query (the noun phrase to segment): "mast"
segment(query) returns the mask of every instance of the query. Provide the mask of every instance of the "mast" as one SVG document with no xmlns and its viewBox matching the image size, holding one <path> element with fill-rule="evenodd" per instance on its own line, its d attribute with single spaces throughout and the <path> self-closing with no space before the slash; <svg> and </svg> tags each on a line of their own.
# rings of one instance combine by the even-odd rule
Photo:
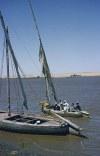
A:
<svg viewBox="0 0 100 156">
<path fill-rule="evenodd" d="M 14 53 L 14 51 L 11 44 L 9 37 L 9 34 L 6 29 L 5 24 L 1 11 L 0 12 L 0 18 L 3 30 L 4 30 L 5 37 L 7 41 L 8 46 L 12 56 L 14 63 L 15 67 L 19 82 L 22 93 L 23 99 L 24 99 L 23 104 L 28 111 L 27 100 L 26 95 L 24 89 L 20 74 L 18 68 L 18 63 Z"/>
<path fill-rule="evenodd" d="M 52 80 L 50 71 L 46 57 L 42 42 L 42 41 L 39 30 L 36 18 L 34 12 L 31 2 L 31 0 L 28 0 L 28 1 L 30 8 L 32 14 L 33 20 L 34 21 L 38 36 L 40 44 L 39 56 L 39 60 L 42 65 L 42 73 L 44 74 L 46 85 L 46 92 L 47 98 L 50 104 L 50 88 L 51 90 L 51 94 L 56 102 L 58 102 L 58 97 L 57 99 L 56 93 Z"/>
<path fill-rule="evenodd" d="M 8 47 L 7 38 L 6 40 L 6 55 L 7 69 L 7 89 L 8 103 L 8 116 L 11 116 L 11 112 L 10 99 L 10 85 L 9 72 L 9 60 Z M 7 32 L 8 34 L 8 26 L 6 30 Z"/>
</svg>

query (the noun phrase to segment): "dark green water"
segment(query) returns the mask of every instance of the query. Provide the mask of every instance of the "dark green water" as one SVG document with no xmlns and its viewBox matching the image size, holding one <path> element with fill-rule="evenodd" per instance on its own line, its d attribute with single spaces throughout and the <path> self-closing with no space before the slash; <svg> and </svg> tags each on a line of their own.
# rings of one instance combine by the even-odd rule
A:
<svg viewBox="0 0 100 156">
<path fill-rule="evenodd" d="M 57 94 L 60 99 L 66 99 L 70 103 L 79 101 L 83 109 L 88 110 L 91 114 L 91 118 L 70 119 L 79 125 L 83 128 L 84 128 L 83 133 L 83 134 L 87 136 L 87 138 L 83 138 L 76 136 L 72 135 L 62 136 L 48 136 L 30 135 L 20 134 L 5 132 L 0 131 L 0 156 L 8 156 L 12 155 L 25 156 L 76 156 L 99 156 L 100 154 L 100 77 L 79 77 L 75 78 L 62 78 L 54 79 L 54 83 L 56 88 Z M 25 79 L 23 80 L 29 103 L 29 109 L 30 109 L 32 113 L 41 113 L 40 107 L 39 105 L 39 101 L 44 99 L 45 97 L 45 92 L 44 81 L 41 79 Z M 3 109 L 7 109 L 6 90 L 6 80 L 3 80 L 1 96 L 0 97 L 0 108 Z M 15 90 L 13 85 L 15 80 L 11 79 L 11 90 L 12 100 L 11 100 L 13 104 L 12 106 L 12 110 L 15 110 L 17 105 L 18 105 L 18 109 L 20 109 L 20 104 L 16 102 L 16 99 L 17 91 L 15 95 L 14 90 Z M 21 104 L 21 99 L 20 102 Z"/>
</svg>

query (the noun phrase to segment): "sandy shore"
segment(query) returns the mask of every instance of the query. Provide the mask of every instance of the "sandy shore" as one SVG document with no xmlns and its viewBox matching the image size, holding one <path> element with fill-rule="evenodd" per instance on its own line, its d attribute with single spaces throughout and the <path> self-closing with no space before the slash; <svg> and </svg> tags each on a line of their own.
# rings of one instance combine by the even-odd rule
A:
<svg viewBox="0 0 100 156">
<path fill-rule="evenodd" d="M 73 76 L 71 77 L 77 76 L 75 77 L 82 76 L 100 76 L 100 72 L 73 72 L 71 73 L 66 73 L 56 74 L 52 74 L 53 77 L 70 77 Z"/>
</svg>

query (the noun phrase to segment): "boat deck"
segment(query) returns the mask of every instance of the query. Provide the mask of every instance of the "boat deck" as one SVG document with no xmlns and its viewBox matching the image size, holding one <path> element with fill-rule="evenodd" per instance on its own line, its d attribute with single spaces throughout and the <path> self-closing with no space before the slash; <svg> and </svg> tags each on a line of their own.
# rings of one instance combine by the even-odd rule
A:
<svg viewBox="0 0 100 156">
<path fill-rule="evenodd" d="M 13 113 L 12 112 L 11 116 L 8 116 L 8 112 L 0 111 L 0 121 L 5 120 L 9 122 L 10 121 L 12 121 L 17 122 L 21 124 L 22 123 L 33 124 L 34 125 L 35 124 L 40 125 L 40 123 L 42 127 L 42 123 L 45 127 L 46 126 L 53 124 L 51 125 L 54 126 L 56 125 L 57 126 L 61 124 L 62 123 L 58 122 L 52 118 L 47 118 L 43 116 L 38 115 L 40 116 L 35 115 L 37 116 L 33 115 L 28 116 L 26 115 L 20 116 L 20 115 Z"/>
<path fill-rule="evenodd" d="M 0 121 L 1 121 L 9 117 L 8 114 L 8 112 L 4 111 L 0 111 Z M 12 113 L 12 117 L 13 116 L 17 114 Z"/>
</svg>

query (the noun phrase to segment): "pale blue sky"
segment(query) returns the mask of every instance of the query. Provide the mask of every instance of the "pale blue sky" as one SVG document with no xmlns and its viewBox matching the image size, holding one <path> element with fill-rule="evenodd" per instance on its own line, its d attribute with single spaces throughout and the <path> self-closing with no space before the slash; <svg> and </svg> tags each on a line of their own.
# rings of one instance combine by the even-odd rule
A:
<svg viewBox="0 0 100 156">
<path fill-rule="evenodd" d="M 43 43 L 49 65 L 52 73 L 78 72 L 100 72 L 100 0 L 31 0 L 34 8 L 38 23 Z M 25 73 L 29 75 L 40 74 L 41 68 L 38 59 L 38 54 L 39 44 L 36 31 L 32 19 L 31 13 L 28 5 L 27 0 L 0 0 L 0 8 L 3 14 L 5 21 L 9 28 L 10 37 L 15 51 L 16 56 Z M 2 36 L 0 39 L 0 50 L 2 50 Z M 0 28 L 0 36 L 3 35 L 1 27 Z"/>
</svg>

